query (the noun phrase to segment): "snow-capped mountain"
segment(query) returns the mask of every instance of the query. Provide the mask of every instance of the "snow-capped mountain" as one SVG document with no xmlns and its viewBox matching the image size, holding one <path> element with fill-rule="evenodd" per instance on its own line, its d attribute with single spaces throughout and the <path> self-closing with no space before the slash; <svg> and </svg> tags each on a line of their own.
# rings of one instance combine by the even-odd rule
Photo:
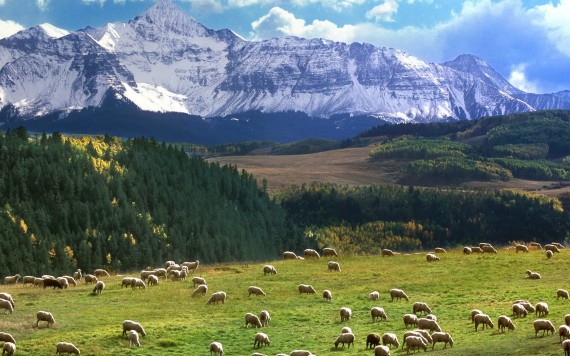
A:
<svg viewBox="0 0 570 356">
<path fill-rule="evenodd" d="M 70 34 L 46 24 L 28 29 L 0 41 L 0 109 L 10 108 L 11 115 L 24 119 L 40 118 L 47 114 L 57 112 L 64 113 L 83 108 L 99 107 L 109 100 L 128 103 L 146 111 L 157 112 L 175 112 L 205 117 L 224 116 L 251 111 L 270 113 L 294 111 L 317 117 L 330 117 L 337 114 L 368 115 L 391 121 L 428 121 L 463 119 L 541 109 L 570 108 L 570 95 L 566 92 L 542 95 L 526 93 L 514 87 L 480 58 L 465 54 L 444 64 L 431 64 L 398 50 L 357 43 L 348 44 L 326 40 L 289 37 L 255 42 L 245 40 L 229 30 L 211 30 L 198 23 L 169 0 L 158 0 L 145 13 L 126 23 L 111 23 L 101 28 L 87 28 Z"/>
</svg>

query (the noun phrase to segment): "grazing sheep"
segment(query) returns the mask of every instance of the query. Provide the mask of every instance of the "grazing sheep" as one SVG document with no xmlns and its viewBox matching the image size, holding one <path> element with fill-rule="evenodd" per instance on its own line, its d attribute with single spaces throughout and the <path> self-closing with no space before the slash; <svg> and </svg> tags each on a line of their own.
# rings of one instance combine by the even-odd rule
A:
<svg viewBox="0 0 570 356">
<path fill-rule="evenodd" d="M 226 293 L 222 291 L 220 291 L 212 294 L 210 298 L 208 299 L 207 304 L 211 304 L 213 303 L 217 304 L 218 302 L 222 302 L 223 305 L 225 302 L 226 297 Z"/>
<path fill-rule="evenodd" d="M 6 300 L 7 301 L 11 304 L 13 308 L 15 308 L 15 304 L 13 299 L 11 295 L 11 294 L 3 292 L 4 293 L 0 293 L 0 299 Z"/>
<path fill-rule="evenodd" d="M 35 278 L 34 281 L 34 287 L 38 287 L 43 286 L 43 278 Z"/>
<path fill-rule="evenodd" d="M 477 246 L 475 246 L 471 247 L 472 254 L 473 253 L 483 253 L 483 252 L 482 248 L 481 248 Z"/>
<path fill-rule="evenodd" d="M 43 286 L 44 290 L 46 287 L 53 287 L 54 290 L 56 288 L 63 289 L 63 287 L 61 283 L 56 279 L 45 278 L 44 280 L 43 278 Z"/>
<path fill-rule="evenodd" d="M 542 316 L 547 316 L 549 313 L 549 311 L 547 303 L 543 302 L 540 302 L 536 304 L 535 308 L 536 310 L 535 315 Z"/>
<path fill-rule="evenodd" d="M 137 331 L 133 330 L 129 330 L 127 336 L 127 337 L 129 341 L 129 347 L 132 347 L 132 344 L 134 344 L 138 347 L 140 347 L 140 340 Z"/>
<path fill-rule="evenodd" d="M 502 315 L 498 317 L 498 328 L 499 332 L 504 332 L 505 327 L 506 328 L 509 330 L 514 331 L 516 327 L 515 326 L 511 319 L 508 316 Z"/>
<path fill-rule="evenodd" d="M 9 333 L 1 332 L 0 333 L 0 341 L 6 342 L 10 342 L 15 344 L 16 342 L 14 338 Z"/>
<path fill-rule="evenodd" d="M 46 311 L 38 311 L 36 315 L 37 317 L 36 327 L 38 327 L 40 321 L 46 321 L 47 323 L 47 327 L 51 326 L 49 325 L 51 324 L 55 324 L 55 319 L 51 313 Z"/>
<path fill-rule="evenodd" d="M 426 253 L 426 258 L 427 262 L 431 262 L 438 261 L 441 259 L 439 257 L 432 253 L 428 253 L 427 255 Z"/>
<path fill-rule="evenodd" d="M 173 281 L 185 280 L 188 273 L 189 272 L 185 269 L 181 270 L 173 270 L 169 272 L 169 275 Z"/>
<path fill-rule="evenodd" d="M 558 289 L 557 292 L 557 299 L 561 298 L 562 297 L 564 299 L 569 299 L 569 295 L 568 291 L 567 291 L 563 289 Z"/>
<path fill-rule="evenodd" d="M 482 329 L 485 329 L 486 326 L 491 328 L 495 327 L 489 315 L 485 314 L 478 314 L 474 316 L 475 330 L 476 332 L 477 330 L 479 325 L 481 324 L 483 325 Z"/>
<path fill-rule="evenodd" d="M 144 281 L 145 281 L 152 275 L 154 275 L 154 270 L 151 271 L 147 270 L 144 270 L 140 271 L 140 278 Z"/>
<path fill-rule="evenodd" d="M 2 299 L 0 299 L 0 309 L 4 309 L 5 310 L 4 313 L 9 312 L 11 315 L 13 312 L 14 308 L 12 304 L 10 301 Z"/>
<path fill-rule="evenodd" d="M 4 280 L 5 284 L 5 285 L 9 285 L 16 284 L 21 277 L 19 274 L 17 274 L 13 276 L 6 276 Z"/>
<path fill-rule="evenodd" d="M 517 316 L 518 317 L 522 317 L 520 316 L 526 317 L 528 312 L 527 311 L 527 310 L 523 305 L 519 303 L 516 303 L 512 305 L 512 309 L 513 315 Z"/>
<path fill-rule="evenodd" d="M 392 345 L 396 347 L 397 349 L 400 345 L 400 344 L 396 335 L 397 334 L 391 333 L 384 333 L 382 336 L 382 341 L 383 345 Z"/>
<path fill-rule="evenodd" d="M 418 319 L 416 315 L 417 314 L 406 314 L 403 316 L 403 320 L 406 328 L 409 326 L 407 325 L 416 325 L 417 327 Z"/>
<path fill-rule="evenodd" d="M 381 341 L 381 337 L 379 334 L 375 333 L 369 333 L 367 336 L 366 345 L 366 349 L 373 348 L 379 345 Z"/>
<path fill-rule="evenodd" d="M 151 286 L 155 286 L 159 284 L 159 281 L 158 276 L 157 276 L 153 274 L 148 276 L 148 285 Z"/>
<path fill-rule="evenodd" d="M 315 294 L 316 292 L 314 288 L 310 285 L 300 284 L 298 287 L 299 293 L 302 294 Z"/>
<path fill-rule="evenodd" d="M 413 314 L 415 314 L 423 312 L 427 315 L 432 313 L 431 309 L 426 303 L 420 302 L 415 302 L 413 305 Z"/>
<path fill-rule="evenodd" d="M 182 266 L 178 264 L 172 264 L 174 265 L 170 265 L 166 270 L 168 275 L 169 274 L 173 271 L 180 271 L 182 270 Z"/>
<path fill-rule="evenodd" d="M 99 279 L 95 276 L 91 274 L 88 274 L 84 276 L 85 284 L 96 283 L 98 280 Z"/>
<path fill-rule="evenodd" d="M 346 326 L 341 329 L 341 333 L 353 333 L 351 328 L 347 326 Z"/>
<path fill-rule="evenodd" d="M 405 339 L 404 344 L 406 345 L 407 353 L 409 353 L 410 348 L 413 350 L 417 349 L 422 348 L 426 351 L 427 351 L 427 343 L 425 339 L 426 338 L 415 336 L 409 336 Z"/>
<path fill-rule="evenodd" d="M 419 334 L 427 341 L 428 344 L 432 342 L 433 341 L 431 336 L 428 332 L 428 331 L 421 329 L 416 329 L 412 331 Z"/>
<path fill-rule="evenodd" d="M 339 256 L 335 249 L 331 248 L 323 248 L 323 257 L 331 256 L 337 257 Z"/>
<path fill-rule="evenodd" d="M 342 343 L 342 345 L 343 349 L 345 344 L 348 344 L 348 348 L 350 348 L 351 343 L 354 347 L 354 343 L 355 337 L 353 333 L 341 333 L 334 342 L 335 348 L 338 348 L 338 345 Z"/>
<path fill-rule="evenodd" d="M 352 312 L 350 308 L 346 307 L 342 307 L 339 311 L 341 319 L 341 322 L 346 321 L 347 321 L 351 318 L 352 314 Z"/>
<path fill-rule="evenodd" d="M 387 257 L 395 256 L 395 254 L 392 250 L 388 249 L 382 249 L 382 253 L 381 251 L 382 257 L 389 256 Z"/>
<path fill-rule="evenodd" d="M 205 279 L 201 277 L 193 277 L 192 279 L 193 287 L 197 285 L 205 285 L 207 284 Z"/>
<path fill-rule="evenodd" d="M 565 248 L 564 245 L 560 244 L 562 243 L 555 242 L 550 243 L 555 246 L 559 249 L 563 249 Z"/>
<path fill-rule="evenodd" d="M 340 272 L 341 270 L 340 264 L 337 262 L 333 261 L 329 261 L 328 264 L 328 271 L 335 271 Z"/>
<path fill-rule="evenodd" d="M 417 325 L 419 329 L 426 329 L 430 330 L 430 332 L 436 331 L 441 332 L 442 330 L 437 321 L 425 318 L 420 318 L 418 319 L 418 323 Z"/>
<path fill-rule="evenodd" d="M 535 312 L 535 307 L 528 301 L 522 300 L 518 300 L 514 302 L 523 305 L 524 308 L 529 312 Z"/>
<path fill-rule="evenodd" d="M 566 314 L 564 318 L 565 322 L 566 325 L 570 326 L 570 314 Z"/>
<path fill-rule="evenodd" d="M 80 351 L 74 344 L 66 342 L 59 342 L 56 346 L 56 355 L 61 354 L 70 354 L 81 355 Z"/>
<path fill-rule="evenodd" d="M 379 345 L 374 348 L 374 356 L 390 356 L 390 349 L 387 347 L 383 345 Z"/>
<path fill-rule="evenodd" d="M 549 250 L 547 250 L 546 253 L 546 257 L 547 259 L 551 259 L 553 255 L 553 252 Z"/>
<path fill-rule="evenodd" d="M 560 249 L 555 245 L 551 244 L 546 244 L 544 247 L 545 250 L 548 250 L 553 252 L 554 253 L 560 253 Z"/>
<path fill-rule="evenodd" d="M 305 249 L 304 252 L 304 257 L 307 258 L 320 258 L 320 255 L 316 250 L 312 249 Z"/>
<path fill-rule="evenodd" d="M 497 250 L 492 246 L 489 244 L 482 246 L 481 248 L 484 253 L 492 253 L 497 254 Z"/>
<path fill-rule="evenodd" d="M 21 278 L 23 279 L 22 280 L 23 286 L 26 286 L 26 284 L 30 284 L 33 285 L 34 283 L 34 279 L 37 277 L 31 276 L 25 276 Z"/>
<path fill-rule="evenodd" d="M 167 275 L 168 273 L 166 269 L 164 268 L 158 268 L 153 271 L 156 276 L 159 277 L 164 277 L 162 278 L 167 279 Z"/>
<path fill-rule="evenodd" d="M 16 345 L 13 343 L 9 342 L 5 342 L 2 348 L 3 352 L 2 351 L 2 356 L 3 356 L 6 354 L 8 356 L 12 356 L 14 353 L 16 349 Z"/>
<path fill-rule="evenodd" d="M 436 247 L 434 250 L 435 253 L 447 253 L 447 252 L 444 248 Z"/>
<path fill-rule="evenodd" d="M 564 340 L 562 343 L 562 347 L 565 353 L 565 356 L 570 356 L 570 340 Z"/>
<path fill-rule="evenodd" d="M 329 290 L 323 290 L 323 293 L 322 294 L 323 298 L 330 302 L 331 302 L 332 298 L 332 292 Z"/>
<path fill-rule="evenodd" d="M 570 337 L 570 327 L 566 325 L 561 325 L 558 330 L 559 330 L 559 332 L 560 342 L 561 342 L 566 339 L 569 339 Z"/>
<path fill-rule="evenodd" d="M 540 274 L 536 272 L 532 272 L 531 270 L 527 270 L 526 272 L 528 280 L 529 279 L 541 279 L 541 275 Z"/>
<path fill-rule="evenodd" d="M 223 355 L 223 348 L 221 343 L 219 342 L 212 342 L 209 347 L 210 352 L 211 356 L 213 352 L 214 355 Z"/>
<path fill-rule="evenodd" d="M 553 336 L 555 329 L 553 323 L 548 320 L 542 319 L 538 319 L 533 322 L 533 324 L 535 331 L 535 336 L 537 336 L 538 332 L 542 330 L 543 332 L 543 337 L 544 335 L 545 330 L 547 335 L 550 330 Z"/>
<path fill-rule="evenodd" d="M 518 243 L 515 247 L 515 252 L 518 253 L 520 251 L 525 252 L 529 252 L 529 250 L 527 246 L 519 244 Z"/>
<path fill-rule="evenodd" d="M 190 262 L 186 262 L 182 263 L 182 266 L 186 266 L 188 270 L 194 273 L 194 272 L 199 266 L 199 260 L 195 260 L 197 261 Z"/>
<path fill-rule="evenodd" d="M 310 352 L 311 351 L 303 350 L 294 350 L 288 355 L 291 356 L 316 356 Z"/>
<path fill-rule="evenodd" d="M 266 293 L 260 288 L 256 286 L 252 286 L 248 287 L 248 296 L 251 296 L 252 294 L 258 296 L 266 296 Z"/>
<path fill-rule="evenodd" d="M 169 260 L 170 261 L 166 261 L 164 267 L 166 269 L 172 265 L 175 265 L 176 263 L 175 261 Z"/>
<path fill-rule="evenodd" d="M 77 269 L 73 274 L 73 278 L 77 281 L 80 281 L 82 277 L 82 273 L 81 269 Z"/>
<path fill-rule="evenodd" d="M 446 332 L 435 332 L 431 335 L 432 339 L 432 349 L 433 351 L 436 342 L 444 342 L 444 347 L 445 349 L 448 343 L 449 343 L 451 348 L 452 346 L 453 348 L 454 342 L 450 334 Z"/>
<path fill-rule="evenodd" d="M 97 269 L 92 273 L 97 277 L 109 277 L 110 275 L 106 270 L 102 269 Z"/>
<path fill-rule="evenodd" d="M 93 289 L 93 293 L 96 294 L 101 294 L 105 287 L 105 283 L 102 281 L 98 281 Z"/>
<path fill-rule="evenodd" d="M 427 331 L 417 329 L 419 330 L 409 331 L 408 331 L 403 334 L 403 338 L 402 349 L 403 349 L 406 343 L 406 339 L 411 336 L 419 337 L 424 339 L 426 341 L 426 345 L 430 343 L 431 341 L 431 337 L 429 333 Z M 430 341 L 425 337 L 424 336 L 420 331 L 425 333 L 429 338 Z"/>
<path fill-rule="evenodd" d="M 379 299 L 379 293 L 378 291 L 374 291 L 370 293 L 369 294 L 368 300 L 371 301 L 375 301 Z"/>
<path fill-rule="evenodd" d="M 251 323 L 251 325 L 256 327 L 257 328 L 261 328 L 262 326 L 261 322 L 258 316 L 255 315 L 251 313 L 246 313 L 245 316 L 245 325 L 246 329 Z"/>
<path fill-rule="evenodd" d="M 208 286 L 204 284 L 205 285 L 200 285 L 193 291 L 192 296 L 193 297 L 204 295 L 206 294 L 208 290 Z"/>
<path fill-rule="evenodd" d="M 134 289 L 138 287 L 140 289 L 146 289 L 146 285 L 144 281 L 142 279 L 134 277 L 131 281 L 131 288 Z"/>
<path fill-rule="evenodd" d="M 539 243 L 535 242 L 531 242 L 529 245 L 531 248 L 542 249 L 542 245 Z"/>
<path fill-rule="evenodd" d="M 126 287 L 124 286 L 128 287 L 131 286 L 134 279 L 133 277 L 124 277 L 122 280 L 121 284 L 121 288 Z"/>
<path fill-rule="evenodd" d="M 380 318 L 385 321 L 387 320 L 387 316 L 384 309 L 380 307 L 373 307 L 372 309 L 371 307 L 371 312 L 372 322 L 375 322 L 376 319 Z"/>
<path fill-rule="evenodd" d="M 471 248 L 466 246 L 466 247 L 463 248 L 463 254 L 466 255 L 471 255 L 473 251 L 472 250 Z"/>
<path fill-rule="evenodd" d="M 67 281 L 69 286 L 70 285 L 77 286 L 77 281 L 71 276 L 62 276 L 63 279 L 64 277 Z"/>
<path fill-rule="evenodd" d="M 271 274 L 275 275 L 277 272 L 274 266 L 270 265 L 265 265 L 263 268 L 264 275 Z"/>
<path fill-rule="evenodd" d="M 262 310 L 260 313 L 259 318 L 261 322 L 262 327 L 266 327 L 268 326 L 271 319 L 269 312 L 265 310 Z"/>
<path fill-rule="evenodd" d="M 264 354 L 255 352 L 250 356 L 267 356 Z"/>
<path fill-rule="evenodd" d="M 483 247 L 487 246 L 491 246 L 491 244 L 483 242 L 481 242 L 480 244 L 479 242 L 479 246 L 482 250 L 483 248 Z"/>
<path fill-rule="evenodd" d="M 409 301 L 409 297 L 407 295 L 403 290 L 399 289 L 391 289 L 390 292 L 391 299 L 393 302 L 394 298 L 398 299 L 398 300 L 403 298 L 407 301 Z"/>
<path fill-rule="evenodd" d="M 432 320 L 437 321 L 437 316 L 433 314 L 429 314 L 424 317 L 427 319 L 428 319 Z"/>
<path fill-rule="evenodd" d="M 254 337 L 254 345 L 252 346 L 256 347 L 256 343 L 258 348 L 261 347 L 262 342 L 265 346 L 270 346 L 270 341 L 268 335 L 264 333 L 258 332 L 260 333 L 256 333 Z"/>
<path fill-rule="evenodd" d="M 147 335 L 144 329 L 141 324 L 132 320 L 124 320 L 122 323 L 123 330 L 122 335 L 126 335 L 127 331 L 133 330 L 142 335 L 143 337 Z"/>
<path fill-rule="evenodd" d="M 293 252 L 289 251 L 285 251 L 284 253 L 283 251 L 283 259 L 297 259 L 297 255 Z"/>
</svg>

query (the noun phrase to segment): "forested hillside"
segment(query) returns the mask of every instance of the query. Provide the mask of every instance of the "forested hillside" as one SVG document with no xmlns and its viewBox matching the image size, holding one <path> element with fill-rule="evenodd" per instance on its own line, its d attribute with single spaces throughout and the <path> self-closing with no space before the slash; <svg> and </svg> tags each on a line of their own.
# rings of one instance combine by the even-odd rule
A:
<svg viewBox="0 0 570 356">
<path fill-rule="evenodd" d="M 131 139 L 124 141 L 107 136 L 72 138 L 57 133 L 30 139 L 25 129 L 17 128 L 0 136 L 0 276 L 17 273 L 37 275 L 68 272 L 77 267 L 87 271 L 103 266 L 113 270 L 130 270 L 161 264 L 168 259 L 181 261 L 198 259 L 205 263 L 242 260 L 257 260 L 274 258 L 286 248 L 296 248 L 298 234 L 286 222 L 284 212 L 258 186 L 254 177 L 233 167 L 224 167 L 187 156 L 182 150 L 147 139 Z"/>
</svg>

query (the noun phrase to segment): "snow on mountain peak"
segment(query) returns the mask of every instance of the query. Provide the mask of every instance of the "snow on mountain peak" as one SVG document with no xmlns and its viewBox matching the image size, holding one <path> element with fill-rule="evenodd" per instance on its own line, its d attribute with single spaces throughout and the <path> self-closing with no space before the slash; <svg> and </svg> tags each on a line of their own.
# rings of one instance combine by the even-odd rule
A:
<svg viewBox="0 0 570 356">
<path fill-rule="evenodd" d="M 43 30 L 44 33 L 50 37 L 57 39 L 67 35 L 70 33 L 69 31 L 59 28 L 48 23 L 43 23 L 38 26 L 39 28 Z"/>
<path fill-rule="evenodd" d="M 137 17 L 132 21 L 136 27 L 137 31 L 142 35 L 149 34 L 156 36 L 157 34 L 171 32 L 178 34 L 183 34 L 186 36 L 206 36 L 210 31 L 176 5 L 169 0 L 158 0 L 141 15 Z"/>
</svg>

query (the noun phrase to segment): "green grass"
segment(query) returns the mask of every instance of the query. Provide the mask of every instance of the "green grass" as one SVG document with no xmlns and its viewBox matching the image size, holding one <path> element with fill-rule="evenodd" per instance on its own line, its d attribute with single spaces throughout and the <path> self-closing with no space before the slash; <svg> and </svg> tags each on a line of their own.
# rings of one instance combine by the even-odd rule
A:
<svg viewBox="0 0 570 356">
<path fill-rule="evenodd" d="M 547 261 L 542 251 L 532 251 L 526 254 L 501 249 L 497 255 L 479 255 L 463 256 L 460 250 L 442 254 L 440 262 L 426 263 L 425 254 L 389 257 L 369 256 L 339 257 L 342 273 L 327 272 L 327 260 L 273 261 L 279 274 L 264 276 L 261 264 L 210 266 L 200 266 L 197 274 L 205 278 L 209 287 L 208 296 L 200 298 L 190 298 L 193 288 L 190 280 L 179 282 L 161 281 L 159 286 L 142 290 L 120 289 L 121 275 L 105 279 L 107 287 L 101 296 L 91 296 L 92 286 L 81 285 L 64 290 L 47 290 L 18 286 L 1 286 L 0 291 L 11 293 L 16 303 L 14 314 L 0 315 L 0 331 L 11 333 L 17 340 L 17 355 L 46 355 L 55 353 L 55 344 L 60 341 L 72 342 L 81 349 L 83 355 L 125 354 L 130 355 L 209 355 L 208 346 L 213 340 L 222 342 L 226 355 L 251 355 L 253 351 L 253 336 L 258 331 L 268 333 L 272 344 L 258 351 L 270 355 L 302 348 L 310 350 L 317 355 L 372 355 L 372 351 L 364 349 L 367 333 L 395 332 L 400 340 L 405 330 L 401 315 L 410 313 L 413 301 L 426 301 L 438 317 L 443 330 L 451 333 L 455 342 L 454 348 L 442 349 L 443 344 L 437 344 L 434 354 L 442 355 L 562 355 L 558 336 L 535 337 L 532 325 L 535 315 L 514 319 L 516 331 L 499 334 L 497 328 L 475 332 L 470 320 L 470 310 L 476 308 L 490 315 L 495 323 L 499 314 L 511 315 L 511 305 L 515 299 L 528 299 L 534 304 L 542 300 L 550 305 L 549 317 L 557 329 L 570 309 L 570 300 L 556 300 L 556 288 L 570 289 L 566 270 L 570 261 L 570 251 L 564 250 Z M 142 347 L 129 349 L 127 340 L 121 336 L 123 319 L 132 319 L 142 323 L 148 335 L 141 339 Z M 273 317 L 268 328 L 245 328 L 244 316 L 248 311 L 257 314 L 265 308 Z M 335 350 L 333 343 L 343 326 L 350 326 L 357 338 L 354 348 Z M 35 313 L 40 310 L 52 311 L 57 321 L 53 327 L 35 327 Z M 371 323 L 370 310 L 373 306 L 383 307 L 389 316 L 386 322 Z M 227 291 L 228 297 L 225 304 L 206 305 L 207 298 L 214 291 Z M 390 301 L 388 290 L 401 287 L 410 297 L 410 301 Z M 318 295 L 298 295 L 297 286 L 302 283 L 314 285 Z M 267 293 L 266 297 L 248 297 L 247 288 L 251 285 L 258 285 Z M 352 308 L 353 319 L 341 324 L 338 310 L 344 306 Z M 524 279 L 527 268 L 542 274 L 542 280 Z M 325 288 L 334 292 L 331 304 L 320 297 Z M 380 291 L 380 301 L 368 302 L 367 296 L 373 290 Z M 400 350 L 392 350 L 393 355 L 406 354 Z"/>
</svg>

